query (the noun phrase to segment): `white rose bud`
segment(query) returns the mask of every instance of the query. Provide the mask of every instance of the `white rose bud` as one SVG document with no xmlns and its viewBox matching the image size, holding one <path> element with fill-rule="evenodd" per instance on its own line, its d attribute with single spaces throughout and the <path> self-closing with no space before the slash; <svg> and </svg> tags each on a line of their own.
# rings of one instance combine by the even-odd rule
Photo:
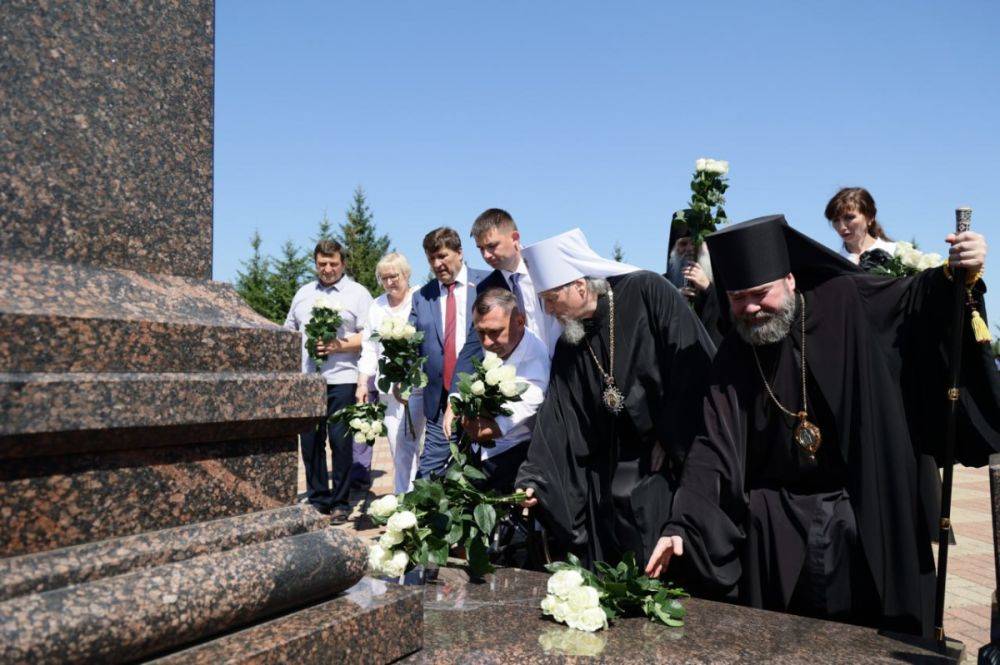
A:
<svg viewBox="0 0 1000 665">
<path fill-rule="evenodd" d="M 485 394 L 485 386 L 482 380 L 477 380 L 472 383 L 470 387 L 470 392 L 474 395 L 479 396 Z"/>
<path fill-rule="evenodd" d="M 566 623 L 571 613 L 569 606 L 565 601 L 553 596 L 557 600 L 551 605 L 552 613 L 552 617 L 557 621 L 564 623 Z"/>
<path fill-rule="evenodd" d="M 488 385 L 493 386 L 498 385 L 503 378 L 502 373 L 502 367 L 498 367 L 487 371 L 485 375 L 485 380 Z"/>
<path fill-rule="evenodd" d="M 396 531 L 385 531 L 380 538 L 378 544 L 384 549 L 388 550 L 402 543 L 404 538 L 402 532 Z"/>
<path fill-rule="evenodd" d="M 941 256 L 935 253 L 930 253 L 922 255 L 918 265 L 919 270 L 925 270 L 937 267 L 943 263 L 943 260 Z"/>
<path fill-rule="evenodd" d="M 729 170 L 729 162 L 725 160 L 720 160 L 718 163 L 718 173 L 723 174 L 727 174 Z"/>
<path fill-rule="evenodd" d="M 492 352 L 485 352 L 482 364 L 483 369 L 487 371 L 501 367 L 503 363 L 497 354 Z"/>
<path fill-rule="evenodd" d="M 582 586 L 584 581 L 580 573 L 575 570 L 560 570 L 553 574 L 549 579 L 547 583 L 547 592 L 557 596 L 562 599 L 566 598 L 571 590 Z"/>
<path fill-rule="evenodd" d="M 579 612 L 572 612 L 567 616 L 566 623 L 572 628 L 589 632 L 593 632 L 607 627 L 607 617 L 603 610 L 599 608 L 590 608 Z"/>
<path fill-rule="evenodd" d="M 516 379 L 517 374 L 517 370 L 516 366 L 512 365 L 506 365 L 500 368 L 500 373 L 501 381 L 512 381 Z"/>
<path fill-rule="evenodd" d="M 377 439 L 377 435 L 373 428 L 367 435 L 367 442 L 373 442 Z"/>
<path fill-rule="evenodd" d="M 502 381 L 499 385 L 499 389 L 504 396 L 510 398 L 517 396 L 519 393 L 519 385 L 514 381 Z"/>
<path fill-rule="evenodd" d="M 359 431 L 354 434 L 353 438 L 353 442 L 358 444 L 362 444 L 366 443 L 366 437 L 364 433 Z"/>
<path fill-rule="evenodd" d="M 392 320 L 387 318 L 383 321 L 379 327 L 378 332 L 380 336 L 384 339 L 391 339 L 392 327 Z"/>
<path fill-rule="evenodd" d="M 350 428 L 356 430 L 360 430 L 362 426 L 363 422 L 360 418 L 355 418 L 351 420 L 350 419 L 349 424 Z"/>
<path fill-rule="evenodd" d="M 394 495 L 390 494 L 373 501 L 370 505 L 368 510 L 368 514 L 374 517 L 383 518 L 387 518 L 393 514 L 398 509 L 398 498 Z"/>
<path fill-rule="evenodd" d="M 400 511 L 392 515 L 387 522 L 387 529 L 394 531 L 402 531 L 417 526 L 417 519 L 414 513 L 410 511 Z"/>
<path fill-rule="evenodd" d="M 402 551 L 395 551 L 391 557 L 383 563 L 383 570 L 387 577 L 398 577 L 404 574 L 409 561 L 407 554 Z"/>
<path fill-rule="evenodd" d="M 404 326 L 402 332 L 402 338 L 407 340 L 412 338 L 416 333 L 416 328 L 411 324 L 406 323 Z"/>
<path fill-rule="evenodd" d="M 551 616 L 554 612 L 556 605 L 561 602 L 555 595 L 547 594 L 543 599 L 540 606 L 543 614 Z"/>
<path fill-rule="evenodd" d="M 378 544 L 373 544 L 369 550 L 368 562 L 369 566 L 373 573 L 378 574 L 382 574 L 382 567 L 387 557 L 387 551 Z"/>
<path fill-rule="evenodd" d="M 707 160 L 704 158 L 700 158 L 696 160 L 696 171 L 701 172 L 707 169 Z"/>
<path fill-rule="evenodd" d="M 567 596 L 566 600 L 572 612 L 579 612 L 591 608 L 600 606 L 600 593 L 593 587 L 585 585 L 571 590 Z"/>
<path fill-rule="evenodd" d="M 899 256 L 906 251 L 915 249 L 912 243 L 904 241 L 896 241 L 895 255 Z"/>
</svg>

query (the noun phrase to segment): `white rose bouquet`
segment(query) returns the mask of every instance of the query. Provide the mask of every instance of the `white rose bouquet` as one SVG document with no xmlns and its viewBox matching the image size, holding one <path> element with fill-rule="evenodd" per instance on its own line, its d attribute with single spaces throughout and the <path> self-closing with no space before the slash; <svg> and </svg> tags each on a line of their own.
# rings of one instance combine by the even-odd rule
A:
<svg viewBox="0 0 1000 665">
<path fill-rule="evenodd" d="M 321 372 L 321 367 L 327 356 L 320 356 L 316 350 L 317 342 L 327 343 L 336 338 L 338 330 L 343 322 L 341 313 L 342 305 L 337 301 L 321 296 L 315 300 L 312 308 L 310 320 L 305 327 L 307 354 L 314 360 L 317 372 Z"/>
<path fill-rule="evenodd" d="M 618 565 L 613 567 L 600 561 L 595 564 L 596 573 L 583 567 L 575 556 L 569 555 L 567 562 L 557 562 L 545 566 L 553 574 L 548 580 L 546 597 L 541 601 L 541 611 L 557 621 L 579 630 L 593 632 L 607 627 L 609 621 L 621 616 L 643 614 L 651 619 L 673 627 L 682 626 L 685 611 L 678 599 L 688 595 L 683 590 L 647 577 L 636 565 L 634 555 L 629 552 Z"/>
<path fill-rule="evenodd" d="M 430 529 L 420 526 L 416 515 L 410 510 L 401 510 L 397 497 L 388 495 L 372 502 L 368 513 L 378 523 L 386 525 L 386 530 L 377 542 L 369 548 L 369 566 L 373 575 L 397 579 L 418 563 L 419 553 L 426 537 L 430 534 Z"/>
<path fill-rule="evenodd" d="M 474 373 L 470 374 L 464 372 L 459 374 L 458 395 L 451 397 L 452 410 L 459 422 L 464 418 L 493 417 L 500 415 L 511 415 L 511 410 L 503 405 L 521 400 L 521 396 L 529 387 L 527 382 L 518 380 L 516 366 L 505 364 L 496 353 L 486 352 L 482 361 L 473 358 Z"/>
<path fill-rule="evenodd" d="M 351 404 L 339 410 L 329 417 L 332 421 L 343 423 L 347 428 L 354 442 L 359 444 L 364 443 L 372 447 L 377 437 L 386 435 L 387 431 L 384 420 L 387 405 L 380 403 Z"/>
<path fill-rule="evenodd" d="M 426 387 L 428 379 L 422 368 L 426 358 L 421 355 L 420 348 L 424 335 L 406 320 L 394 317 L 386 317 L 377 331 L 370 338 L 381 344 L 382 352 L 379 361 L 379 371 L 378 388 L 385 393 L 389 393 L 393 384 L 398 386 L 401 397 L 406 401 L 415 389 Z M 411 434 L 414 429 L 409 409 L 409 405 L 405 403 L 404 408 L 406 424 Z"/>
<path fill-rule="evenodd" d="M 877 275 L 891 277 L 906 277 L 914 275 L 931 268 L 939 267 L 945 263 L 944 259 L 941 255 L 934 253 L 924 253 L 918 250 L 913 243 L 902 241 L 897 241 L 893 256 L 882 250 L 873 250 L 863 253 L 860 258 L 859 265 L 864 271 Z"/>
<path fill-rule="evenodd" d="M 729 186 L 727 179 L 729 168 L 728 161 L 700 157 L 696 162 L 696 169 L 690 186 L 692 193 L 688 208 L 675 212 L 671 223 L 682 223 L 687 225 L 697 252 L 706 236 L 716 231 L 717 225 L 727 223 L 728 219 L 723 206 L 725 202 L 725 193 Z"/>
</svg>

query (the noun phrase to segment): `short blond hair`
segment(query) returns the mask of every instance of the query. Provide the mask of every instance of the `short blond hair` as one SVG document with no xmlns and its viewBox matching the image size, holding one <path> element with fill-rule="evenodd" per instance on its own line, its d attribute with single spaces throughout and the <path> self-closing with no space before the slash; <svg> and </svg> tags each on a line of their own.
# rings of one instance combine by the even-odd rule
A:
<svg viewBox="0 0 1000 665">
<path fill-rule="evenodd" d="M 381 273 L 385 268 L 395 268 L 405 278 L 408 285 L 412 272 L 411 267 L 407 259 L 403 254 L 396 252 L 389 252 L 380 259 L 376 265 L 375 270 L 375 277 L 378 283 L 382 286 Z"/>
</svg>

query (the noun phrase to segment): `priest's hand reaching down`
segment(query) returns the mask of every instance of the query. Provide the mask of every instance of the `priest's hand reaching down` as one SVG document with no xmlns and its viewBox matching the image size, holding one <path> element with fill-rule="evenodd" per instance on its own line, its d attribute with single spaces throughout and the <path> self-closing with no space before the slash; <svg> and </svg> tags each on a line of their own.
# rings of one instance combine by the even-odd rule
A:
<svg viewBox="0 0 1000 665">
<path fill-rule="evenodd" d="M 949 253 L 949 266 L 968 269 L 973 273 L 978 271 L 984 267 L 987 250 L 987 245 L 983 235 L 970 231 L 957 234 L 949 234 L 945 239 L 951 246 Z"/>
<path fill-rule="evenodd" d="M 520 488 L 516 491 L 525 493 L 527 497 L 520 505 L 523 508 L 522 515 L 527 517 L 530 509 L 538 505 L 539 501 L 538 499 L 533 497 L 534 493 L 534 488 L 528 487 L 530 488 Z"/>
<path fill-rule="evenodd" d="M 683 556 L 683 542 L 681 536 L 664 536 L 659 539 L 649 560 L 645 569 L 645 573 L 651 578 L 658 578 L 667 569 L 670 559 L 674 556 Z"/>
</svg>

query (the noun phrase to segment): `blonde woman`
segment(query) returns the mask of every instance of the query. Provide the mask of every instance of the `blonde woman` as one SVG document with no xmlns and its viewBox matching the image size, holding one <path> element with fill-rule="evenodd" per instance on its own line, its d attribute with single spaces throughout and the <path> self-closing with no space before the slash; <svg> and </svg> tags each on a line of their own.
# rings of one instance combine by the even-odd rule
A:
<svg viewBox="0 0 1000 665">
<path fill-rule="evenodd" d="M 377 392 L 379 400 L 387 405 L 385 420 L 388 440 L 394 466 L 394 491 L 399 494 L 410 490 L 417 467 L 419 446 L 425 422 L 421 391 L 415 390 L 409 399 L 413 432 L 404 426 L 404 407 L 391 393 L 387 394 L 377 390 L 378 361 L 382 351 L 381 345 L 371 338 L 373 331 L 377 331 L 386 318 L 393 317 L 406 320 L 410 314 L 412 289 L 409 284 L 412 269 L 404 255 L 391 251 L 376 264 L 376 278 L 386 292 L 372 302 L 368 313 L 367 322 L 362 332 L 362 347 L 358 367 L 359 373 L 356 391 L 356 401 L 360 403 L 366 401 Z"/>
</svg>

